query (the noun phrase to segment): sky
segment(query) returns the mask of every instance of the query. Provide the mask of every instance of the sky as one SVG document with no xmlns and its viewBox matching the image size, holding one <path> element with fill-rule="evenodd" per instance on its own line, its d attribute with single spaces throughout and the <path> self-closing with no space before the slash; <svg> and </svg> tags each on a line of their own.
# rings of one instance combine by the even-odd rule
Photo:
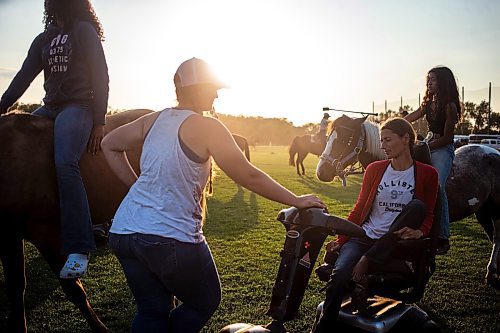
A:
<svg viewBox="0 0 500 333">
<path fill-rule="evenodd" d="M 210 63 L 219 77 L 232 87 L 220 91 L 216 111 L 226 114 L 286 118 L 296 125 L 321 121 L 323 107 L 371 112 L 373 102 L 377 112 L 383 111 L 384 101 L 399 103 L 401 98 L 416 109 L 419 92 L 423 96 L 427 71 L 437 65 L 446 65 L 454 72 L 459 86 L 465 86 L 467 101 L 467 92 L 500 85 L 500 0 L 423 0 L 419 1 L 401 0 L 343 0 L 92 0 L 95 10 L 103 26 L 106 40 L 103 45 L 109 69 L 110 81 L 109 106 L 114 109 L 147 108 L 157 110 L 176 105 L 173 76 L 179 64 L 192 57 L 199 57 Z M 0 94 L 4 91 L 21 66 L 33 38 L 43 30 L 43 0 L 0 0 Z M 43 78 L 40 74 L 20 100 L 25 103 L 40 103 L 43 97 Z"/>
</svg>

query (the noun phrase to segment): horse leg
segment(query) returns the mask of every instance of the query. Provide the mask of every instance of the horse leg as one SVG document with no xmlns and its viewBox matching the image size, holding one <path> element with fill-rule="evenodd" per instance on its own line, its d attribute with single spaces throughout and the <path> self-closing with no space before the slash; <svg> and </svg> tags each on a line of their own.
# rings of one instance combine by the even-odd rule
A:
<svg viewBox="0 0 500 333">
<path fill-rule="evenodd" d="M 300 164 L 302 169 L 302 174 L 304 177 L 305 173 L 305 169 L 303 161 L 304 161 L 307 155 L 307 153 L 305 153 L 304 156 L 302 156 L 300 160 Z"/>
<path fill-rule="evenodd" d="M 489 239 L 493 244 L 491 255 L 487 266 L 487 270 L 485 278 L 485 283 L 496 288 L 500 289 L 499 266 L 500 268 L 500 217 L 496 211 L 496 206 L 490 202 L 488 200 L 475 214 L 478 221 L 485 231 Z"/>
<path fill-rule="evenodd" d="M 296 169 L 297 173 L 300 177 L 301 174 L 300 173 L 299 166 L 300 168 L 301 159 L 301 155 L 299 152 L 297 155 L 297 159 L 295 165 L 296 163 Z"/>
<path fill-rule="evenodd" d="M 14 237 L 12 240 L 5 238 L 2 241 L 0 252 L 0 256 L 3 266 L 5 281 L 7 296 L 9 303 L 8 330 L 10 332 L 27 332 L 25 313 L 24 300 L 24 294 L 26 285 L 24 253 L 24 244 L 21 238 Z"/>
<path fill-rule="evenodd" d="M 487 204 L 484 205 L 484 206 L 475 213 L 476 218 L 483 228 L 488 238 L 491 242 L 494 242 L 494 233 L 495 235 L 494 226 L 491 216 L 491 213 Z"/>
<path fill-rule="evenodd" d="M 62 288 L 68 300 L 75 304 L 82 314 L 90 327 L 92 332 L 101 333 L 108 332 L 107 328 L 100 320 L 90 304 L 80 279 L 59 279 Z M 51 269 L 56 275 L 58 277 L 59 273 L 65 262 L 65 258 L 59 254 L 59 248 L 56 246 L 49 246 L 45 247 L 37 246 L 40 252 L 49 265 Z"/>
<path fill-rule="evenodd" d="M 499 273 L 500 273 L 498 269 L 500 264 L 500 218 L 495 220 L 494 225 L 494 234 L 493 247 L 491 255 L 487 267 L 487 273 L 485 279 L 487 284 L 496 288 L 496 289 L 500 289 L 500 280 Z"/>
</svg>

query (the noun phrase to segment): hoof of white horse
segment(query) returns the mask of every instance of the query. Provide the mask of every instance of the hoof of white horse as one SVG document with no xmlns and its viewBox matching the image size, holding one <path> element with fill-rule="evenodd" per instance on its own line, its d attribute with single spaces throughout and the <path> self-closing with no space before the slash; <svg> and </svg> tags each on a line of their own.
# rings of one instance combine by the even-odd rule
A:
<svg viewBox="0 0 500 333">
<path fill-rule="evenodd" d="M 234 324 L 228 325 L 221 329 L 220 333 L 265 333 L 272 332 L 260 325 L 254 325 L 242 323 L 238 323 Z"/>
</svg>

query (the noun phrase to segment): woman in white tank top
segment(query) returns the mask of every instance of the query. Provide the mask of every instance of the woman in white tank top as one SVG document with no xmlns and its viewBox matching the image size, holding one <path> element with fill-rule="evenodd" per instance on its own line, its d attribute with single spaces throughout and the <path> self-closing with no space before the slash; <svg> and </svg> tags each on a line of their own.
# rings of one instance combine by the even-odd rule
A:
<svg viewBox="0 0 500 333">
<path fill-rule="evenodd" d="M 174 76 L 178 105 L 174 108 L 146 115 L 109 133 L 102 142 L 103 151 L 110 166 L 117 175 L 130 189 L 115 215 L 109 241 L 111 247 L 120 261 L 137 304 L 137 312 L 131 327 L 131 332 L 199 332 L 218 306 L 221 296 L 219 277 L 210 252 L 202 232 L 202 222 L 204 214 L 204 189 L 209 177 L 211 157 L 225 173 L 237 183 L 271 200 L 300 208 L 313 207 L 325 208 L 324 203 L 314 195 L 297 196 L 247 161 L 239 149 L 227 128 L 216 119 L 203 116 L 203 111 L 211 111 L 218 89 L 225 87 L 211 72 L 206 62 L 200 59 L 192 58 L 182 63 Z M 128 162 L 125 150 L 142 145 L 143 149 L 140 162 L 141 174 L 137 176 Z M 174 295 L 183 303 L 174 309 L 170 301 Z"/>
</svg>

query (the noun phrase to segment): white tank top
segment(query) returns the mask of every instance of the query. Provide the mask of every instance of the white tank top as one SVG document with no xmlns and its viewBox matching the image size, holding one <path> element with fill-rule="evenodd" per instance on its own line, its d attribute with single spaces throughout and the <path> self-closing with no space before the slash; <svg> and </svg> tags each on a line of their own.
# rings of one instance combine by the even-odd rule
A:
<svg viewBox="0 0 500 333">
<path fill-rule="evenodd" d="M 180 144 L 179 135 L 179 128 L 186 118 L 196 113 L 189 110 L 165 109 L 160 114 L 151 128 L 145 139 L 140 161 L 141 174 L 120 205 L 114 217 L 110 232 L 120 234 L 141 233 L 173 238 L 182 242 L 199 243 L 205 240 L 202 230 L 202 194 L 208 179 L 211 166 L 210 159 L 202 163 L 198 163 L 187 157 Z"/>
</svg>

